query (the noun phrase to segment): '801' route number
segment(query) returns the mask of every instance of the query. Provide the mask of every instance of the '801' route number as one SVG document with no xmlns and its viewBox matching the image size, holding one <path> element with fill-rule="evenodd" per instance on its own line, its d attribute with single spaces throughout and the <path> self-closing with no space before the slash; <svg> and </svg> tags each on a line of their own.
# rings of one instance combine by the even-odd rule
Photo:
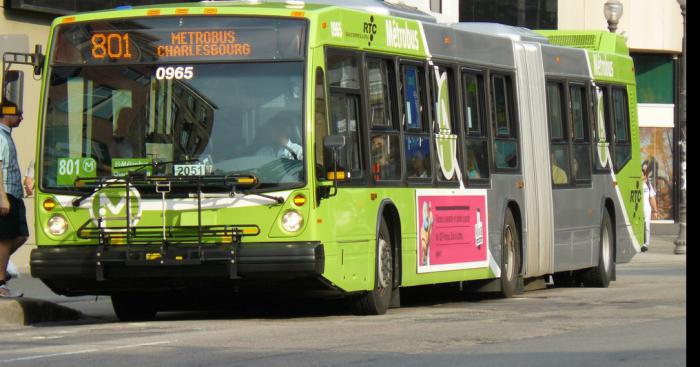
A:
<svg viewBox="0 0 700 367">
<path fill-rule="evenodd" d="M 176 79 L 191 79 L 194 75 L 194 71 L 192 66 L 182 66 L 174 67 L 170 66 L 166 67 L 162 66 L 156 69 L 156 79 L 161 80 L 165 79 L 169 80 Z"/>
</svg>

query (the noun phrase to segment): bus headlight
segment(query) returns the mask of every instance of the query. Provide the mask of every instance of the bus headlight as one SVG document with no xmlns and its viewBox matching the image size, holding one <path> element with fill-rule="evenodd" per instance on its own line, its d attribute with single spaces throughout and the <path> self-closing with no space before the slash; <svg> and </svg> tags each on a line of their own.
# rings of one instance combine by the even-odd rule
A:
<svg viewBox="0 0 700 367">
<path fill-rule="evenodd" d="M 48 221 L 48 227 L 49 233 L 55 236 L 59 236 L 64 235 L 68 227 L 68 222 L 63 216 L 59 215 L 53 215 Z"/>
<path fill-rule="evenodd" d="M 291 232 L 296 232 L 302 227 L 303 223 L 303 217 L 298 211 L 294 210 L 288 210 L 283 216 L 281 220 L 282 226 L 286 231 Z"/>
</svg>

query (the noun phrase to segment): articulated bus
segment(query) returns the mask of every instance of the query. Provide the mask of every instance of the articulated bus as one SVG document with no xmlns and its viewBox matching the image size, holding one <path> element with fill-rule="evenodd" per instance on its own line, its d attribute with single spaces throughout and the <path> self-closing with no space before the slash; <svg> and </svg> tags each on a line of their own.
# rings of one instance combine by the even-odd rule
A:
<svg viewBox="0 0 700 367">
<path fill-rule="evenodd" d="M 551 278 L 556 285 L 608 286 L 615 277 L 615 264 L 629 261 L 639 251 L 643 233 L 641 176 L 633 64 L 623 37 L 611 33 L 540 31 L 482 23 L 438 24 L 429 14 L 376 0 L 332 1 L 240 0 L 122 8 L 60 17 L 52 24 L 47 54 L 5 54 L 6 98 L 21 97 L 21 64 L 30 65 L 43 78 L 37 151 L 36 248 L 31 255 L 31 273 L 61 295 L 109 295 L 120 320 L 146 320 L 167 309 L 172 296 L 202 292 L 207 295 L 254 292 L 313 292 L 349 300 L 361 314 L 381 314 L 400 305 L 400 288 L 448 282 L 473 292 L 496 292 L 505 297 L 542 286 Z"/>
</svg>

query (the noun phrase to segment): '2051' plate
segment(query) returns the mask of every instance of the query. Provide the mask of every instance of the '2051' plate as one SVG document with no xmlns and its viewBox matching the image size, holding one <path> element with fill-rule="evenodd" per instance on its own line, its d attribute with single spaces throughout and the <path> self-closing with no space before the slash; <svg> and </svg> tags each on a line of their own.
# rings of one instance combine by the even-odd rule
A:
<svg viewBox="0 0 700 367">
<path fill-rule="evenodd" d="M 205 164 L 181 164 L 179 165 L 174 165 L 174 176 L 205 176 Z"/>
</svg>

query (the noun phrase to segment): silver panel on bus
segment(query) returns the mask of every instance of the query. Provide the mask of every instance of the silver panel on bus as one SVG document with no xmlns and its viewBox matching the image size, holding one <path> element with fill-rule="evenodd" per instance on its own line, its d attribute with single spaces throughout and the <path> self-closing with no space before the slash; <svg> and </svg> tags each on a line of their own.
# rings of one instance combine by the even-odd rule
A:
<svg viewBox="0 0 700 367">
<path fill-rule="evenodd" d="M 517 68 L 517 94 L 519 111 L 522 147 L 522 164 L 525 198 L 523 228 L 524 269 L 526 277 L 543 275 L 552 273 L 554 268 L 553 247 L 553 204 L 549 150 L 549 144 L 542 144 L 543 132 L 548 131 L 547 119 L 544 71 L 542 61 L 541 44 L 533 42 L 514 42 L 513 46 Z M 544 134 L 544 140 L 548 142 L 548 134 Z"/>
</svg>

